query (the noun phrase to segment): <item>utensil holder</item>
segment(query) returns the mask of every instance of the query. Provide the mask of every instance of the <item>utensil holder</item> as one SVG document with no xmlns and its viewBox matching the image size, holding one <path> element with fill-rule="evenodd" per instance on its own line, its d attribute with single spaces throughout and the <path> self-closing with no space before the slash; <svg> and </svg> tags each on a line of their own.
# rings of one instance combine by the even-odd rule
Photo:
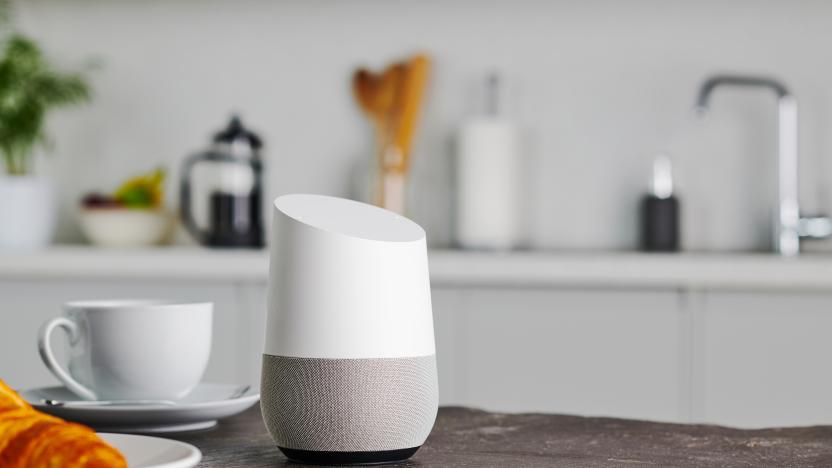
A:
<svg viewBox="0 0 832 468">
<path fill-rule="evenodd" d="M 401 150 L 393 144 L 387 143 L 378 144 L 377 152 L 376 183 L 374 203 L 378 206 L 402 215 L 406 214 L 406 206 L 408 174 L 408 169 L 406 165 L 406 157 Z"/>
</svg>

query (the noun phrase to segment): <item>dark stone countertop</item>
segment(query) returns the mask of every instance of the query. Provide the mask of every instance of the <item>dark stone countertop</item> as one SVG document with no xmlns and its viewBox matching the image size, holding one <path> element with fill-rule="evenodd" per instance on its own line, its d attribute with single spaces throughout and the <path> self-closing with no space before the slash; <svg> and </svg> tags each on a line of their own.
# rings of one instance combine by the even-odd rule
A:
<svg viewBox="0 0 832 468">
<path fill-rule="evenodd" d="M 435 426 L 428 440 L 412 459 L 396 466 L 407 467 L 631 467 L 636 466 L 689 467 L 832 467 L 832 426 L 753 430 L 740 430 L 716 426 L 671 424 L 607 418 L 592 418 L 546 414 L 500 414 L 456 407 L 442 407 L 439 412 Z M 218 427 L 205 431 L 172 435 L 168 437 L 194 444 L 203 451 L 203 467 L 250 467 L 301 466 L 288 461 L 278 450 L 265 429 L 258 405 L 240 415 L 221 421 Z"/>
</svg>

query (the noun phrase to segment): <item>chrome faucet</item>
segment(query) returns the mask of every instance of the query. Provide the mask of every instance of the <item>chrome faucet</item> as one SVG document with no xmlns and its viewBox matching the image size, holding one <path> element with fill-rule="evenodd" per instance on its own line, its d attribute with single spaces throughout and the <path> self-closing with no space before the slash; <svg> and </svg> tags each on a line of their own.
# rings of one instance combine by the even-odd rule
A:
<svg viewBox="0 0 832 468">
<path fill-rule="evenodd" d="M 801 217 L 799 212 L 798 189 L 798 111 L 796 99 L 782 83 L 773 79 L 759 77 L 728 75 L 718 75 L 708 79 L 701 85 L 696 102 L 696 107 L 700 114 L 707 112 L 709 100 L 713 91 L 722 85 L 766 88 L 773 90 L 778 99 L 778 183 L 779 201 L 777 207 L 777 218 L 774 222 L 774 248 L 777 253 L 789 257 L 798 255 L 800 248 L 800 238 L 824 238 L 832 235 L 832 219 L 824 216 L 812 217 Z"/>
</svg>

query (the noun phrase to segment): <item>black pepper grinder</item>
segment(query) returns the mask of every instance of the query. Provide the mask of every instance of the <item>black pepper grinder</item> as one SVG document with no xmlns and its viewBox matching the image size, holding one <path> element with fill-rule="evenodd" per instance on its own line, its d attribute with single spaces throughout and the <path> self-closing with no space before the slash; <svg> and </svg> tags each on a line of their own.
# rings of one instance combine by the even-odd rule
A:
<svg viewBox="0 0 832 468">
<path fill-rule="evenodd" d="M 641 214 L 641 249 L 650 252 L 674 252 L 680 249 L 679 234 L 679 202 L 673 193 L 672 163 L 668 155 L 660 155 L 653 161 L 653 172 L 650 192 L 642 199 Z"/>
<path fill-rule="evenodd" d="M 257 248 L 263 246 L 262 200 L 262 165 L 260 155 L 261 139 L 244 127 L 239 117 L 235 115 L 225 129 L 215 134 L 212 145 L 208 150 L 188 157 L 183 165 L 180 189 L 180 206 L 183 223 L 190 233 L 203 245 L 215 247 L 248 247 Z M 199 226 L 193 215 L 192 200 L 193 173 L 200 174 L 199 186 L 206 188 L 201 195 L 207 202 L 207 226 Z"/>
</svg>

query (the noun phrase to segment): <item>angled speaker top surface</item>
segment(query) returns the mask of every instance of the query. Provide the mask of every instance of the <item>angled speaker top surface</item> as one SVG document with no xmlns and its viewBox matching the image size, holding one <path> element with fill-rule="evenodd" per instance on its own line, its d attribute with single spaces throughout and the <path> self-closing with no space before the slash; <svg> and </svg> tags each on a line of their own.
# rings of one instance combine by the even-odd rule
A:
<svg viewBox="0 0 832 468">
<path fill-rule="evenodd" d="M 400 358 L 435 354 L 425 231 L 416 223 L 402 216 L 380 208 L 355 201 L 319 195 L 297 194 L 278 197 L 274 204 L 265 353 L 274 356 L 343 359 L 358 358 Z"/>
<path fill-rule="evenodd" d="M 292 194 L 279 197 L 274 202 L 276 209 L 296 221 L 315 229 L 361 239 L 388 242 L 413 242 L 425 239 L 425 231 L 416 223 L 407 218 L 382 208 L 351 200 L 323 195 L 301 194 Z"/>
</svg>

